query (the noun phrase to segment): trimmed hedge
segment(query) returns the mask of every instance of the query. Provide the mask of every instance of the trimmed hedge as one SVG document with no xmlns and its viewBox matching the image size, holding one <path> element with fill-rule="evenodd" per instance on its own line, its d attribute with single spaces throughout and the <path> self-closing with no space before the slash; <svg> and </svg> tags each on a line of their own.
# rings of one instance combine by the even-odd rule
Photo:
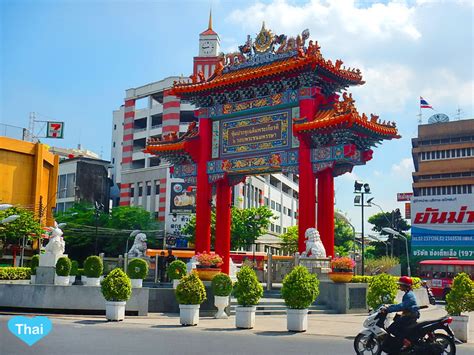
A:
<svg viewBox="0 0 474 355">
<path fill-rule="evenodd" d="M 182 277 L 180 282 L 175 291 L 176 297 L 179 304 L 188 305 L 199 305 L 206 300 L 206 293 L 205 288 L 203 282 L 199 278 L 196 272 L 192 272 L 192 273 L 186 276 Z"/>
<path fill-rule="evenodd" d="M 187 271 L 187 267 L 185 263 L 180 260 L 176 260 L 172 262 L 169 264 L 167 271 L 168 276 L 171 280 L 180 279 L 186 275 Z"/>
<path fill-rule="evenodd" d="M 107 301 L 116 302 L 121 302 L 129 300 L 132 292 L 131 282 L 127 275 L 119 268 L 115 268 L 105 277 L 101 284 L 101 291 L 104 297 Z"/>
<path fill-rule="evenodd" d="M 354 275 L 352 281 L 350 282 L 355 283 L 370 283 L 374 276 L 368 276 Z M 421 279 L 417 277 L 412 277 L 413 283 L 413 289 L 417 289 L 421 287 Z M 399 279 L 399 276 L 392 276 L 396 283 Z"/>
<path fill-rule="evenodd" d="M 130 279 L 145 279 L 148 274 L 148 270 L 149 270 L 148 264 L 145 260 L 138 258 L 134 258 L 129 262 L 127 270 L 127 273 Z"/>
<path fill-rule="evenodd" d="M 288 308 L 293 309 L 306 309 L 315 301 L 319 294 L 319 281 L 315 275 L 309 273 L 306 267 L 302 266 L 296 266 L 290 273 L 286 275 L 283 281 L 283 286 L 281 290 L 282 297 L 283 297 Z"/>
<path fill-rule="evenodd" d="M 40 255 L 37 254 L 33 255 L 30 262 L 31 274 L 32 275 L 36 275 L 36 269 L 39 265 L 39 256 Z"/>
<path fill-rule="evenodd" d="M 26 280 L 30 279 L 31 273 L 31 269 L 26 267 L 0 267 L 0 280 Z"/>
<path fill-rule="evenodd" d="M 224 273 L 218 273 L 212 280 L 212 289 L 214 293 L 215 296 L 220 296 L 224 297 L 229 296 L 232 292 L 233 286 L 232 281 L 228 275 Z"/>
<path fill-rule="evenodd" d="M 103 264 L 101 258 L 98 256 L 91 256 L 87 257 L 84 263 L 84 271 L 85 275 L 89 278 L 98 278 L 102 276 L 103 270 Z"/>
<path fill-rule="evenodd" d="M 243 266 L 237 274 L 237 281 L 234 286 L 234 294 L 237 299 L 239 305 L 245 307 L 257 305 L 260 299 L 263 295 L 263 287 L 259 282 L 256 275 L 254 270 L 247 266 Z"/>
</svg>

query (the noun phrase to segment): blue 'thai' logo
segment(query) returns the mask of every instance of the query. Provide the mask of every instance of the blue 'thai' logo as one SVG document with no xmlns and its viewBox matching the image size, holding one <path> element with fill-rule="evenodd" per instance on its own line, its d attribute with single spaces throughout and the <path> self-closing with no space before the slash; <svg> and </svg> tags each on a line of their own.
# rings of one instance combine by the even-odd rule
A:
<svg viewBox="0 0 474 355">
<path fill-rule="evenodd" d="M 8 321 L 8 328 L 12 334 L 13 334 L 30 346 L 31 346 L 45 336 L 51 331 L 52 327 L 52 322 L 48 318 L 43 316 L 39 316 L 31 318 L 20 316 L 15 316 Z"/>
</svg>

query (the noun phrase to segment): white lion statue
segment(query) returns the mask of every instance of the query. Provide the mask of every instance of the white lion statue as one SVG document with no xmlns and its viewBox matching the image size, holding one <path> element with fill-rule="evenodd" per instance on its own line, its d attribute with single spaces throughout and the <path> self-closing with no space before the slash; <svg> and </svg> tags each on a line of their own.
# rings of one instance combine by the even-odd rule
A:
<svg viewBox="0 0 474 355">
<path fill-rule="evenodd" d="M 59 226 L 55 220 L 54 227 L 50 227 L 49 230 L 51 234 L 49 241 L 44 250 L 46 254 L 61 255 L 63 255 L 65 251 L 65 243 L 62 237 L 63 233 L 63 232 L 60 228 L 60 224 Z M 62 223 L 61 226 L 63 225 Z"/>
<path fill-rule="evenodd" d="M 128 253 L 128 257 L 133 258 L 147 258 L 146 255 L 147 245 L 146 240 L 147 242 L 147 235 L 138 231 L 138 234 L 134 234 L 137 233 L 136 231 L 132 232 L 130 236 L 135 236 L 134 242 L 131 248 Z"/>
<path fill-rule="evenodd" d="M 301 257 L 326 258 L 326 251 L 324 246 L 320 238 L 320 235 L 316 228 L 308 228 L 305 233 L 305 239 L 306 249 L 301 255 Z"/>
</svg>

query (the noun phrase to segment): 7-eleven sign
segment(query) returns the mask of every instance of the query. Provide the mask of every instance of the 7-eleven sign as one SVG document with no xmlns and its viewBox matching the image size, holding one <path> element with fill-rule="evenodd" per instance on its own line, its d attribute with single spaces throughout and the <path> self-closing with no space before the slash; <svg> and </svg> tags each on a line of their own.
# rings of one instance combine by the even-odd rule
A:
<svg viewBox="0 0 474 355">
<path fill-rule="evenodd" d="M 63 138 L 64 122 L 54 122 L 48 121 L 47 123 L 47 127 L 46 138 Z"/>
</svg>

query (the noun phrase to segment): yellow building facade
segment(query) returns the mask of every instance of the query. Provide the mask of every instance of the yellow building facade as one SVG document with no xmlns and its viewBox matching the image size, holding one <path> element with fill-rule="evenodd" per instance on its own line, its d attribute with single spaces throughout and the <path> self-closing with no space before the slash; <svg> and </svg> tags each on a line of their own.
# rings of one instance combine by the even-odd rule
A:
<svg viewBox="0 0 474 355">
<path fill-rule="evenodd" d="M 40 143 L 33 143 L 0 136 L 0 203 L 7 203 L 33 211 L 43 226 L 51 226 L 54 222 L 52 209 L 56 206 L 56 202 L 57 182 L 58 178 L 59 156 L 49 152 L 49 147 Z"/>
</svg>

